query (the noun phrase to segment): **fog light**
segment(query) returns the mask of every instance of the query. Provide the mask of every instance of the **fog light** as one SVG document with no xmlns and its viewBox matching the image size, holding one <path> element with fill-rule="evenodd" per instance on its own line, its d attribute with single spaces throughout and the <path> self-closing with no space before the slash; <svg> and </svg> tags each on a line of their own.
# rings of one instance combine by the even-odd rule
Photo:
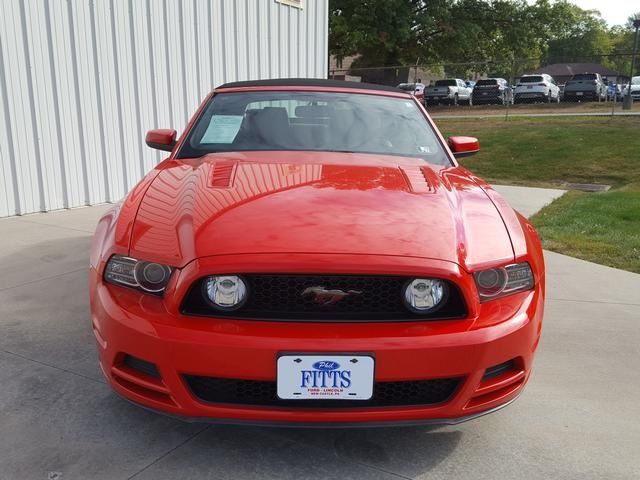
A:
<svg viewBox="0 0 640 480">
<path fill-rule="evenodd" d="M 408 309 L 416 313 L 422 314 L 431 312 L 436 310 L 443 305 L 446 296 L 448 292 L 448 287 L 444 281 L 436 279 L 419 278 L 412 281 L 406 286 L 404 294 L 405 303 Z"/>
<path fill-rule="evenodd" d="M 213 276 L 207 278 L 203 284 L 204 295 L 207 300 L 214 308 L 226 311 L 235 310 L 241 307 L 247 299 L 247 287 L 244 281 L 239 276 Z"/>
</svg>

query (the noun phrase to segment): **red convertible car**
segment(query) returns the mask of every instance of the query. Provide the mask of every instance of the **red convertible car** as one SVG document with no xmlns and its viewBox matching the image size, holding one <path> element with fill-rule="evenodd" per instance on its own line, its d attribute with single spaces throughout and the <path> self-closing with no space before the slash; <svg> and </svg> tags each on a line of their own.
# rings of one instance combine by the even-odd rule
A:
<svg viewBox="0 0 640 480">
<path fill-rule="evenodd" d="M 175 130 L 151 130 L 145 140 L 150 147 L 172 152 L 123 199 L 100 220 L 93 240 L 90 263 L 91 316 L 102 371 L 115 391 L 133 402 L 158 411 L 198 421 L 312 425 L 374 425 L 461 422 L 496 410 L 515 400 L 527 382 L 541 332 L 544 300 L 544 263 L 539 240 L 534 228 L 486 183 L 458 165 L 456 157 L 478 152 L 477 139 L 452 136 L 446 143 L 422 105 L 411 95 L 391 87 L 326 80 L 288 79 L 230 83 L 215 89 L 204 101 L 178 140 Z"/>
</svg>

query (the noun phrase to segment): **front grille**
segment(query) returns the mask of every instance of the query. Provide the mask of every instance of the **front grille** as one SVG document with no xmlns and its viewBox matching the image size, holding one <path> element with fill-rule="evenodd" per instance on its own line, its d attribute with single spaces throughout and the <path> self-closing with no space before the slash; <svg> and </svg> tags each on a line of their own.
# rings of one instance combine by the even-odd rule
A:
<svg viewBox="0 0 640 480">
<path fill-rule="evenodd" d="M 348 408 L 432 405 L 445 402 L 453 395 L 461 381 L 459 378 L 450 378 L 413 381 L 383 382 L 375 382 L 373 396 L 370 400 L 351 401 L 337 400 L 282 400 L 277 397 L 277 387 L 276 382 L 232 379 L 187 375 L 183 376 L 192 393 L 203 402 L 255 406 L 296 407 L 305 408 Z"/>
<path fill-rule="evenodd" d="M 202 289 L 203 279 L 196 281 L 187 294 L 182 304 L 182 312 L 186 314 L 233 318 L 249 319 L 307 321 L 366 321 L 443 319 L 460 318 L 466 316 L 466 307 L 459 289 L 453 284 L 449 282 L 449 294 L 443 307 L 432 313 L 416 314 L 406 308 L 403 297 L 404 289 L 410 278 L 398 276 L 313 275 L 281 275 L 251 274 L 242 276 L 248 287 L 248 300 L 239 310 L 225 312 L 214 309 L 206 302 Z M 302 295 L 306 289 L 319 286 L 331 290 L 341 290 L 345 292 L 355 292 L 332 304 L 319 304 L 314 301 L 313 295 Z"/>
</svg>

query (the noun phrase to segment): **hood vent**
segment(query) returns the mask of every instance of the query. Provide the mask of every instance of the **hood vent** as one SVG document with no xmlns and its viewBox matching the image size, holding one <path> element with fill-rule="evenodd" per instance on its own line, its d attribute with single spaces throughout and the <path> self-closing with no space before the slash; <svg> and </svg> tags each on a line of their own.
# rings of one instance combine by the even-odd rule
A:
<svg viewBox="0 0 640 480">
<path fill-rule="evenodd" d="M 211 175 L 210 186 L 216 188 L 230 188 L 233 183 L 233 179 L 235 171 L 236 162 L 226 161 L 218 162 L 213 166 L 213 168 Z"/>
<path fill-rule="evenodd" d="M 417 193 L 433 193 L 434 190 L 428 178 L 429 174 L 429 170 L 428 167 L 401 167 L 400 169 L 404 175 L 412 192 Z"/>
</svg>

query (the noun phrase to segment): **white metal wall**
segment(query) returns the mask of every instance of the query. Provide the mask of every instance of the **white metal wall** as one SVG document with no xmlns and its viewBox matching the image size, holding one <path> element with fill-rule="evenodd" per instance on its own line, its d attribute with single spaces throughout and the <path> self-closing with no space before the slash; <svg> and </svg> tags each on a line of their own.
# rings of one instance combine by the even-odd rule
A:
<svg viewBox="0 0 640 480">
<path fill-rule="evenodd" d="M 328 0 L 303 0 L 303 10 L 272 0 L 2 0 L 0 15 L 0 217 L 119 200 L 150 169 L 163 157 L 161 152 L 152 151 L 144 145 L 144 133 L 151 128 L 175 128 L 180 132 L 204 96 L 214 87 L 227 81 L 290 77 L 326 77 Z"/>
</svg>

